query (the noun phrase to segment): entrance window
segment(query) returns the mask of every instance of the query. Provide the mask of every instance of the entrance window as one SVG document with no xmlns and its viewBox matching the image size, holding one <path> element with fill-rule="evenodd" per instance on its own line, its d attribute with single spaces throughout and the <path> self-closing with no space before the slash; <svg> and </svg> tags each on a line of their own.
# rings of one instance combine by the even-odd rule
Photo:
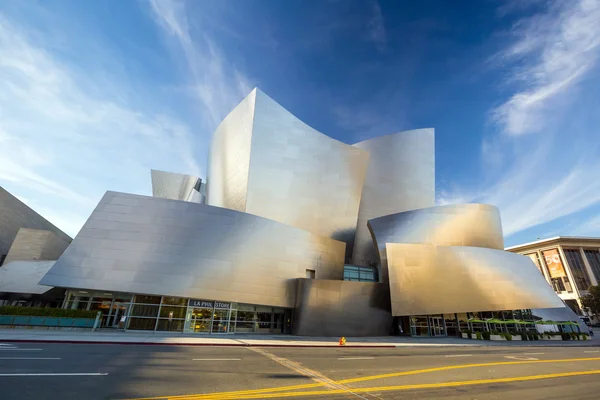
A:
<svg viewBox="0 0 600 400">
<path fill-rule="evenodd" d="M 150 330 L 154 331 L 155 329 L 156 323 L 156 319 L 154 318 L 146 318 L 133 317 L 129 318 L 129 325 L 128 329 L 135 330 Z"/>
<path fill-rule="evenodd" d="M 443 316 L 446 329 L 446 334 L 449 336 L 458 336 L 459 334 L 458 324 L 457 319 L 455 314 L 444 314 Z"/>
<path fill-rule="evenodd" d="M 429 336 L 428 321 L 428 316 L 410 316 L 411 334 L 413 336 Z"/>
</svg>

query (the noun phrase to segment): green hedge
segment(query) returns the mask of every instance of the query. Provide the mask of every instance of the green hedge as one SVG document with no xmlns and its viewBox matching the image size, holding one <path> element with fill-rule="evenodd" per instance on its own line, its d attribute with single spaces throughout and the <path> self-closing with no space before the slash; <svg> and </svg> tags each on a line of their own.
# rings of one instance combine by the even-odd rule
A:
<svg viewBox="0 0 600 400">
<path fill-rule="evenodd" d="M 35 316 L 65 317 L 72 318 L 96 318 L 96 311 L 75 310 L 55 308 L 46 308 L 24 307 L 0 306 L 0 315 L 12 315 Z"/>
</svg>

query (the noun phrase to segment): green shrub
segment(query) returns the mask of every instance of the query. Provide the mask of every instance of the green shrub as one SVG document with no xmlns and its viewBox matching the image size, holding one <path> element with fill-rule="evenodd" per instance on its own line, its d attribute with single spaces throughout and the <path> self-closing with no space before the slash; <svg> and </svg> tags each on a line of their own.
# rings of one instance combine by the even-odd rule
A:
<svg viewBox="0 0 600 400">
<path fill-rule="evenodd" d="M 480 332 L 476 332 L 476 339 L 478 340 L 482 340 L 482 333 Z"/>
<path fill-rule="evenodd" d="M 509 333 L 501 333 L 501 336 L 505 338 L 505 340 L 510 341 L 512 340 L 512 335 Z"/>
<path fill-rule="evenodd" d="M 491 336 L 490 332 L 485 331 L 487 332 L 482 332 L 483 341 L 484 340 L 490 340 L 490 336 Z"/>
<path fill-rule="evenodd" d="M 529 340 L 528 335 L 526 333 L 522 333 L 520 334 L 521 338 L 522 341 L 526 341 Z"/>
<path fill-rule="evenodd" d="M 585 333 L 580 334 L 582 335 L 582 340 L 588 340 L 588 335 L 589 334 Z"/>
<path fill-rule="evenodd" d="M 568 334 L 570 333 L 562 333 L 561 336 L 563 340 L 570 340 L 571 338 L 572 337 Z"/>
<path fill-rule="evenodd" d="M 579 340 L 580 338 L 579 339 L 579 334 L 572 332 L 570 334 L 571 340 Z"/>
<path fill-rule="evenodd" d="M 96 318 L 96 311 L 75 310 L 55 308 L 46 308 L 24 307 L 0 306 L 0 315 L 23 316 L 54 317 L 81 318 Z"/>
</svg>

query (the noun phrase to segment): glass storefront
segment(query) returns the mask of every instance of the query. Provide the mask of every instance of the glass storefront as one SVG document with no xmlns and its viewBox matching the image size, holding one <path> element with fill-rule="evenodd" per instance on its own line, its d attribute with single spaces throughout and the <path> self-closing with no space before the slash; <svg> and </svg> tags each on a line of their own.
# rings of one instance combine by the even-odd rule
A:
<svg viewBox="0 0 600 400">
<path fill-rule="evenodd" d="M 131 301 L 131 294 L 113 293 L 93 291 L 75 290 L 70 290 L 66 293 L 62 308 L 78 310 L 82 310 L 97 311 L 101 312 L 100 327 L 118 327 L 124 317 L 128 315 Z"/>
<path fill-rule="evenodd" d="M 130 330 L 165 331 L 206 334 L 251 333 L 278 333 L 289 332 L 291 319 L 291 309 L 238 303 L 231 303 L 208 300 L 191 299 L 178 297 L 103 293 L 103 292 L 68 290 L 62 308 L 98 311 L 102 313 L 100 327 L 123 328 Z"/>
</svg>

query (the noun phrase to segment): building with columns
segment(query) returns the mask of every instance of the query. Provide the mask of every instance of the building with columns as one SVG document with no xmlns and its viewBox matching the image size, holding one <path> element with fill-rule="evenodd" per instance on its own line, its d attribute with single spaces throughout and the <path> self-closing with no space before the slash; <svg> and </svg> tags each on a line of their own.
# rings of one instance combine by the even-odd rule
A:
<svg viewBox="0 0 600 400">
<path fill-rule="evenodd" d="M 540 272 L 558 295 L 574 311 L 579 315 L 587 315 L 581 304 L 581 298 L 587 294 L 589 286 L 600 284 L 600 238 L 559 236 L 507 248 L 505 250 L 530 257 Z"/>
</svg>

